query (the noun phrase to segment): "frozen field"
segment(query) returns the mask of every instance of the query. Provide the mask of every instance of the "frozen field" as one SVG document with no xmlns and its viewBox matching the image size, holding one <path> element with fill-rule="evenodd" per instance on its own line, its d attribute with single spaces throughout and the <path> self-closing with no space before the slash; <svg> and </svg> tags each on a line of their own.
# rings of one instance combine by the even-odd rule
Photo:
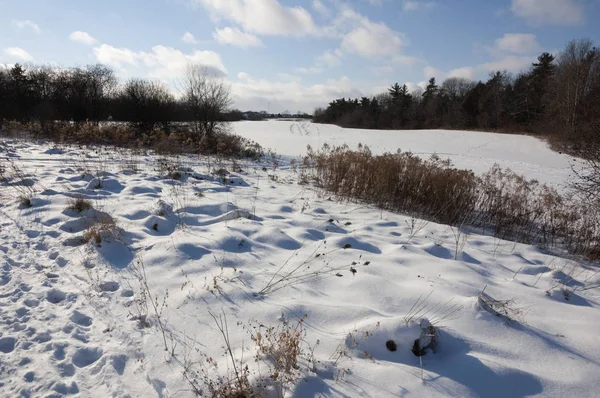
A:
<svg viewBox="0 0 600 398">
<path fill-rule="evenodd" d="M 309 122 L 295 122 L 279 120 L 257 122 L 241 122 L 233 123 L 233 130 L 240 135 L 258 142 L 262 145 L 270 148 L 280 155 L 295 157 L 305 155 L 308 143 L 316 150 L 324 144 L 337 145 L 347 144 L 351 148 L 355 148 L 360 143 L 369 147 L 374 154 L 386 152 L 409 151 L 424 157 L 428 157 L 436 153 L 443 158 L 450 158 L 456 167 L 470 169 L 478 173 L 486 172 L 496 163 L 503 167 L 507 167 L 520 174 L 557 186 L 565 185 L 570 173 L 570 157 L 551 150 L 545 142 L 530 136 L 449 130 L 402 130 L 398 131 L 351 129 L 342 128 L 334 125 L 316 124 Z"/>
<path fill-rule="evenodd" d="M 266 382 L 269 396 L 304 397 L 597 397 L 600 386 L 600 277 L 598 269 L 561 258 L 536 248 L 481 235 L 460 233 L 456 229 L 356 204 L 336 203 L 325 193 L 297 184 L 298 175 L 291 167 L 245 161 L 236 164 L 195 157 L 165 159 L 152 154 L 99 148 L 53 147 L 49 144 L 0 139 L 0 155 L 9 167 L 13 178 L 0 184 L 0 397 L 193 397 L 189 377 L 199 382 L 233 374 L 233 366 L 213 316 L 226 315 L 231 352 L 240 370 L 247 364 L 251 383 Z M 271 121 L 234 124 L 236 132 L 288 157 L 303 155 L 307 145 L 367 143 L 374 152 L 403 150 L 451 157 L 455 165 L 483 172 L 495 162 L 542 181 L 561 185 L 568 177 L 568 158 L 551 151 L 531 137 L 450 131 L 399 132 L 354 130 L 303 123 Z M 302 353 L 286 378 L 271 361 L 281 347 L 269 345 L 267 327 L 285 331 L 286 323 L 300 332 Z M 418 358 L 412 351 L 416 339 L 433 340 L 437 346 Z M 84 237 L 103 220 L 108 230 L 86 243 Z M 68 209 L 77 198 L 87 199 L 92 208 Z M 262 351 L 256 341 L 257 331 L 262 330 Z M 22 203 L 20 195 L 31 195 L 30 203 Z"/>
</svg>

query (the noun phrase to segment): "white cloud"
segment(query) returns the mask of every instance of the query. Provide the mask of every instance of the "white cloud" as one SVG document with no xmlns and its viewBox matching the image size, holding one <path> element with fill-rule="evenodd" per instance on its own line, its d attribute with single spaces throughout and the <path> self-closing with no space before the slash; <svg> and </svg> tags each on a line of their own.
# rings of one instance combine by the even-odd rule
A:
<svg viewBox="0 0 600 398">
<path fill-rule="evenodd" d="M 207 67 L 210 71 L 219 76 L 225 76 L 227 72 L 222 62 L 220 55 L 212 51 L 195 51 L 190 54 L 186 54 L 174 48 L 160 45 L 152 47 L 152 52 L 136 52 L 126 48 L 117 48 L 103 43 L 101 46 L 94 48 L 94 54 L 99 62 L 118 68 L 122 68 L 127 66 L 147 68 L 149 77 L 162 79 L 166 81 L 174 80 L 181 76 L 187 65 L 191 63 L 203 65 Z"/>
<path fill-rule="evenodd" d="M 303 67 L 299 67 L 301 68 L 296 68 L 295 71 L 302 74 L 317 74 L 322 72 L 322 68 L 316 67 L 307 67 L 309 68 Z"/>
<path fill-rule="evenodd" d="M 22 60 L 20 61 L 32 62 L 34 61 L 34 57 L 32 56 L 27 52 L 21 48 L 17 47 L 10 47 L 4 49 L 4 53 L 8 56 L 15 59 Z"/>
<path fill-rule="evenodd" d="M 457 77 L 462 78 L 473 80 L 476 78 L 476 68 L 466 66 L 468 67 L 463 67 L 451 70 L 447 75 L 447 78 Z"/>
<path fill-rule="evenodd" d="M 33 30 L 34 32 L 38 33 L 42 32 L 40 28 L 37 24 L 30 20 L 12 20 L 11 23 L 14 26 L 20 29 L 29 28 Z"/>
<path fill-rule="evenodd" d="M 518 56 L 510 55 L 496 61 L 493 61 L 479 65 L 478 64 L 478 69 L 489 72 L 496 71 L 501 71 L 506 70 L 510 72 L 519 72 L 525 69 L 530 66 L 533 61 L 534 63 L 537 57 L 531 56 Z"/>
<path fill-rule="evenodd" d="M 189 32 L 185 32 L 181 38 L 181 40 L 189 44 L 196 44 L 197 42 L 196 37 L 195 39 L 194 35 Z"/>
<path fill-rule="evenodd" d="M 443 79 L 445 75 L 446 74 L 437 69 L 431 66 L 425 66 L 424 69 L 424 77 L 427 79 L 434 77 L 437 79 Z"/>
<path fill-rule="evenodd" d="M 383 56 L 390 56 L 399 53 L 403 45 L 403 41 L 400 34 L 394 31 L 383 23 L 375 23 L 362 16 L 359 26 L 355 28 L 343 37 L 340 48 L 347 53 L 354 53 L 364 57 Z"/>
<path fill-rule="evenodd" d="M 69 39 L 73 41 L 88 45 L 93 45 L 97 43 L 97 40 L 90 35 L 86 32 L 80 31 L 74 31 L 69 35 Z"/>
<path fill-rule="evenodd" d="M 247 32 L 265 35 L 281 35 L 302 36 L 316 33 L 318 29 L 315 24 L 311 14 L 305 9 L 299 6 L 289 7 L 282 6 L 277 0 L 190 0 L 192 4 L 201 5 L 208 9 L 215 18 L 222 18 L 237 23 Z"/>
<path fill-rule="evenodd" d="M 537 40 L 536 36 L 533 34 L 506 33 L 503 37 L 496 40 L 495 43 L 495 49 L 511 53 L 520 54 L 525 54 L 539 51 L 541 47 Z"/>
<path fill-rule="evenodd" d="M 411 82 L 405 82 L 405 83 L 409 91 L 410 92 L 414 94 L 420 95 L 424 89 L 428 86 L 428 81 L 422 81 L 417 83 Z"/>
<path fill-rule="evenodd" d="M 522 56 L 510 55 L 499 59 L 474 66 L 467 66 L 455 69 L 445 72 L 431 66 L 424 67 L 424 77 L 428 79 L 434 76 L 439 83 L 449 78 L 454 77 L 460 77 L 472 80 L 480 78 L 486 79 L 488 72 L 503 71 L 517 73 L 529 67 L 536 59 L 534 56 Z"/>
<path fill-rule="evenodd" d="M 361 97 L 365 93 L 357 87 L 355 83 L 345 76 L 334 80 L 328 80 L 323 84 L 319 84 L 307 86 L 303 85 L 301 79 L 296 78 L 292 80 L 288 78 L 283 81 L 270 81 L 262 79 L 256 79 L 246 73 L 238 73 L 238 80 L 232 82 L 232 90 L 235 106 L 243 110 L 256 109 L 262 103 L 266 111 L 267 103 L 271 103 L 270 111 L 279 112 L 286 110 L 293 112 L 297 110 L 311 112 L 318 106 L 324 106 L 334 98 L 349 97 Z"/>
<path fill-rule="evenodd" d="M 326 16 L 330 14 L 330 13 L 329 9 L 325 6 L 321 0 L 313 0 L 312 2 L 312 6 L 315 11 L 320 14 Z"/>
<path fill-rule="evenodd" d="M 250 47 L 254 47 L 263 46 L 263 44 L 259 38 L 254 35 L 244 32 L 234 27 L 227 27 L 222 29 L 217 29 L 213 34 L 214 39 L 221 44 L 231 45 L 244 48 Z"/>
<path fill-rule="evenodd" d="M 530 23 L 536 25 L 558 25 L 569 26 L 582 24 L 585 18 L 583 7 L 579 0 L 512 0 L 511 11 L 517 16 L 524 19 Z"/>
<path fill-rule="evenodd" d="M 430 9 L 434 7 L 435 7 L 436 3 L 433 1 L 424 1 L 408 0 L 404 0 L 403 9 L 405 11 L 415 11 L 421 9 Z"/>
<path fill-rule="evenodd" d="M 98 47 L 94 47 L 93 51 L 98 62 L 111 66 L 119 68 L 124 64 L 135 66 L 139 65 L 138 64 L 138 54 L 126 48 L 117 48 L 107 44 L 103 44 Z"/>
<path fill-rule="evenodd" d="M 322 66 L 333 67 L 341 65 L 342 52 L 338 49 L 334 50 L 327 50 L 317 58 L 316 64 Z"/>
</svg>

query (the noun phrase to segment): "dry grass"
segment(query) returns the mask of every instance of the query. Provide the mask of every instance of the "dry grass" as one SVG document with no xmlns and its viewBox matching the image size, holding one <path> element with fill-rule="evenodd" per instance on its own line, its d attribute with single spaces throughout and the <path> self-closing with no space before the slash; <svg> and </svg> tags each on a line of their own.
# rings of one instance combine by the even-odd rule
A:
<svg viewBox="0 0 600 398">
<path fill-rule="evenodd" d="M 31 197 L 29 195 L 21 194 L 23 195 L 19 195 L 18 199 L 20 206 L 25 207 L 23 208 L 28 208 L 32 207 Z"/>
<path fill-rule="evenodd" d="M 524 322 L 525 309 L 518 306 L 515 299 L 501 300 L 495 299 L 482 291 L 478 297 L 478 302 L 482 308 L 494 315 L 501 317 L 511 322 L 515 321 Z"/>
<path fill-rule="evenodd" d="M 304 324 L 306 315 L 294 322 L 284 321 L 276 326 L 266 326 L 255 321 L 243 326 L 257 347 L 253 360 L 245 361 L 233 353 L 237 351 L 232 345 L 229 336 L 229 326 L 224 312 L 218 315 L 210 313 L 221 336 L 224 348 L 224 356 L 227 360 L 227 372 L 220 371 L 216 360 L 197 349 L 195 349 L 201 360 L 192 361 L 188 354 L 184 360 L 183 377 L 196 395 L 217 398 L 225 397 L 240 398 L 255 398 L 267 396 L 285 397 L 287 388 L 296 385 L 302 376 L 302 365 L 307 364 L 310 371 L 315 371 L 316 363 L 314 352 L 320 341 L 311 346 L 305 341 L 306 329 Z"/>
<path fill-rule="evenodd" d="M 19 136 L 30 135 L 34 137 L 47 139 L 59 143 L 72 143 L 86 145 L 109 145 L 128 148 L 151 148 L 162 154 L 172 154 L 191 153 L 212 154 L 225 157 L 247 157 L 258 159 L 265 155 L 261 145 L 226 131 L 215 133 L 210 141 L 199 139 L 197 135 L 191 133 L 190 128 L 184 123 L 171 126 L 168 131 L 156 127 L 150 130 L 141 131 L 132 127 L 126 123 L 112 122 L 95 123 L 91 122 L 79 123 L 65 122 L 61 121 L 40 123 L 21 123 L 13 121 L 6 121 L 2 132 L 8 136 Z"/>
<path fill-rule="evenodd" d="M 284 321 L 281 325 L 267 327 L 263 325 L 255 326 L 255 334 L 252 335 L 252 339 L 256 344 L 260 352 L 265 355 L 272 365 L 271 377 L 272 381 L 292 382 L 296 380 L 299 367 L 299 360 L 302 354 L 301 344 L 304 340 L 306 333 L 304 326 L 304 322 L 307 316 L 305 315 L 294 324 L 288 321 Z"/>
<path fill-rule="evenodd" d="M 198 350 L 197 351 L 201 358 L 199 361 L 193 361 L 188 358 L 185 359 L 184 364 L 183 376 L 194 393 L 198 396 L 216 398 L 258 398 L 264 396 L 264 391 L 261 384 L 251 382 L 251 373 L 249 367 L 243 363 L 242 359 L 237 359 L 234 354 L 230 339 L 229 328 L 226 316 L 224 312 L 218 315 L 209 312 L 222 338 L 224 345 L 224 355 L 227 359 L 228 363 L 228 371 L 226 375 L 219 374 L 217 361 Z"/>
<path fill-rule="evenodd" d="M 436 155 L 426 161 L 410 153 L 385 154 L 374 156 L 366 146 L 354 152 L 345 146 L 332 148 L 325 146 L 317 152 L 310 149 L 304 163 L 310 165 L 311 177 L 317 185 L 345 200 L 359 201 L 374 204 L 383 209 L 411 214 L 429 220 L 461 227 L 466 226 L 478 227 L 496 236 L 546 248 L 558 247 L 591 260 L 600 259 L 600 214 L 599 209 L 573 197 L 562 195 L 552 188 L 495 166 L 480 178 L 470 171 L 452 168 L 449 161 L 443 161 Z"/>
<path fill-rule="evenodd" d="M 72 210 L 78 213 L 81 213 L 87 210 L 93 209 L 93 205 L 91 201 L 82 197 L 79 197 L 75 198 L 70 198 L 68 201 L 68 205 L 66 209 L 68 210 Z"/>
<path fill-rule="evenodd" d="M 118 229 L 116 221 L 113 217 L 105 213 L 100 213 L 89 219 L 87 227 L 83 235 L 83 241 L 87 243 L 93 242 L 97 245 L 101 245 L 102 242 L 107 239 L 115 239 L 118 235 Z"/>
</svg>

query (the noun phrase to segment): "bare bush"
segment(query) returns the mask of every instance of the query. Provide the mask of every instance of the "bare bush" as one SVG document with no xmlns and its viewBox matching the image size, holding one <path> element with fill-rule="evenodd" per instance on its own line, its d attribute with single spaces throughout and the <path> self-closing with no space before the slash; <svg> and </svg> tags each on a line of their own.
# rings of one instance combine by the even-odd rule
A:
<svg viewBox="0 0 600 398">
<path fill-rule="evenodd" d="M 271 379 L 275 381 L 280 381 L 284 383 L 292 383 L 298 378 L 299 361 L 303 351 L 301 346 L 305 339 L 306 331 L 304 327 L 304 322 L 307 316 L 306 314 L 296 322 L 292 324 L 288 321 L 284 321 L 281 325 L 268 327 L 261 324 L 255 327 L 255 334 L 252 335 L 252 339 L 256 344 L 260 352 L 265 355 L 272 365 Z"/>
<path fill-rule="evenodd" d="M 352 200 L 374 204 L 383 209 L 407 213 L 430 220 L 457 226 L 470 226 L 479 227 L 495 236 L 547 248 L 552 247 L 564 248 L 574 255 L 581 255 L 591 260 L 600 258 L 600 209 L 568 195 L 562 195 L 552 188 L 496 166 L 479 178 L 470 171 L 453 169 L 448 161 L 442 161 L 437 155 L 425 161 L 410 153 L 385 154 L 374 156 L 367 147 L 360 147 L 355 152 L 346 146 L 332 148 L 326 145 L 321 150 L 314 152 L 310 147 L 304 163 L 312 167 L 310 177 L 319 186 L 345 200 Z M 455 234 L 458 254 L 461 242 L 461 235 Z"/>
<path fill-rule="evenodd" d="M 83 241 L 87 243 L 93 242 L 97 245 L 101 245 L 102 241 L 109 239 L 114 239 L 118 237 L 118 229 L 116 221 L 113 217 L 105 213 L 99 213 L 89 218 L 87 223 L 87 227 L 83 235 Z"/>
<path fill-rule="evenodd" d="M 91 201 L 85 198 L 80 196 L 81 197 L 71 198 L 68 201 L 68 202 L 67 210 L 72 210 L 78 213 L 81 213 L 87 210 L 93 209 L 93 205 Z"/>
<path fill-rule="evenodd" d="M 226 375 L 219 374 L 217 362 L 214 358 L 206 356 L 202 351 L 197 351 L 201 358 L 199 361 L 194 361 L 187 357 L 184 364 L 183 377 L 188 383 L 194 393 L 198 396 L 206 396 L 214 398 L 258 398 L 263 396 L 263 392 L 260 384 L 253 384 L 251 380 L 251 373 L 248 365 L 244 365 L 242 359 L 237 359 L 234 354 L 229 335 L 229 328 L 226 316 L 224 312 L 218 316 L 209 311 L 223 340 L 225 351 L 224 355 L 227 357 L 228 371 Z"/>
</svg>

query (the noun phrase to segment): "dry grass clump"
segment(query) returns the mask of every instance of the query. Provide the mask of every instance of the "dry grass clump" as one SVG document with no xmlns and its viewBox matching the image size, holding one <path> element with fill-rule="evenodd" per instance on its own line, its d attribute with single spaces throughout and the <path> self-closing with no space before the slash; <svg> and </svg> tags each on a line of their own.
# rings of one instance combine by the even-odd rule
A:
<svg viewBox="0 0 600 398">
<path fill-rule="evenodd" d="M 271 379 L 274 381 L 293 382 L 296 378 L 299 365 L 298 361 L 302 355 L 301 345 L 304 340 L 306 333 L 304 326 L 304 322 L 307 316 L 305 315 L 295 323 L 284 321 L 281 325 L 268 327 L 263 325 L 255 326 L 255 334 L 252 335 L 252 339 L 256 344 L 259 350 L 272 364 Z"/>
<path fill-rule="evenodd" d="M 68 210 L 72 210 L 78 213 L 81 213 L 87 210 L 93 209 L 93 205 L 91 201 L 82 197 L 78 197 L 74 198 L 70 198 L 68 201 L 68 205 L 66 209 Z"/>
<path fill-rule="evenodd" d="M 134 148 L 151 148 L 162 154 L 171 154 L 192 153 L 211 154 L 227 157 L 247 157 L 258 159 L 264 156 L 264 151 L 259 144 L 231 133 L 226 130 L 216 132 L 208 139 L 204 137 L 198 137 L 186 123 L 174 124 L 167 129 L 156 127 L 149 129 L 140 129 L 126 123 L 114 122 L 106 122 L 98 123 L 90 122 L 76 123 L 65 121 L 53 121 L 22 123 L 8 120 L 3 127 L 3 133 L 9 136 L 21 136 L 29 134 L 37 138 L 42 138 L 62 143 L 71 143 L 87 145 L 113 145 L 119 147 Z"/>
<path fill-rule="evenodd" d="M 354 151 L 345 146 L 331 148 L 326 145 L 316 153 L 310 148 L 305 160 L 317 185 L 345 200 L 356 200 L 373 204 L 387 210 L 407 213 L 430 220 L 451 225 L 479 227 L 496 236 L 542 247 L 559 247 L 592 260 L 600 259 L 600 212 L 597 206 L 590 206 L 574 197 L 559 194 L 556 190 L 533 180 L 528 180 L 509 170 L 503 170 L 497 165 L 480 177 L 469 171 L 452 168 L 449 161 L 444 161 L 435 155 L 425 161 L 412 154 L 400 152 L 374 156 L 366 146 Z"/>
<path fill-rule="evenodd" d="M 383 209 L 402 212 L 410 212 L 433 217 L 441 222 L 455 223 L 462 219 L 463 214 L 474 210 L 477 200 L 477 186 L 474 174 L 469 171 L 450 168 L 449 161 L 444 161 L 434 155 L 428 160 L 423 160 L 410 152 L 373 156 L 368 147 L 361 147 L 355 152 L 344 146 L 331 148 L 326 145 L 320 151 L 314 152 L 309 148 L 308 161 L 315 166 L 315 173 L 313 177 L 320 186 L 346 200 L 359 200 L 375 204 Z"/>
<path fill-rule="evenodd" d="M 104 213 L 101 213 L 96 215 L 88 220 L 88 225 L 83 235 L 83 241 L 86 243 L 93 242 L 97 245 L 101 244 L 103 240 L 109 239 L 113 239 L 117 236 L 118 230 L 116 220 L 108 214 Z"/>
<path fill-rule="evenodd" d="M 23 208 L 28 208 L 32 207 L 31 197 L 28 195 L 23 194 L 19 195 L 18 199 L 20 206 L 25 207 Z"/>
<path fill-rule="evenodd" d="M 191 361 L 188 357 L 185 360 L 183 376 L 194 393 L 198 396 L 216 398 L 258 398 L 264 396 L 263 386 L 258 383 L 252 383 L 251 378 L 251 373 L 248 365 L 243 363 L 241 359 L 236 359 L 232 347 L 229 334 L 229 328 L 225 313 L 218 315 L 209 312 L 223 340 L 225 350 L 223 355 L 227 358 L 228 366 L 228 371 L 226 375 L 220 374 L 218 370 L 218 363 L 214 358 L 210 357 L 198 350 L 197 351 L 201 358 L 199 361 Z"/>
<path fill-rule="evenodd" d="M 227 319 L 224 313 L 217 315 L 210 313 L 224 342 L 224 355 L 227 360 L 227 374 L 219 372 L 217 361 L 197 349 L 196 353 L 202 358 L 197 361 L 191 361 L 189 357 L 185 358 L 183 377 L 196 395 L 217 398 L 225 397 L 238 398 L 255 398 L 267 396 L 286 396 L 285 389 L 296 384 L 301 377 L 301 362 L 310 365 L 309 370 L 315 371 L 316 363 L 314 351 L 320 342 L 311 347 L 306 341 L 305 315 L 296 322 L 284 321 L 277 326 L 268 326 L 255 322 L 243 326 L 255 343 L 257 351 L 252 361 L 243 362 L 243 356 L 237 359 L 230 341 Z M 260 371 L 266 367 L 267 371 Z"/>
<path fill-rule="evenodd" d="M 515 299 L 501 300 L 497 300 L 482 291 L 478 297 L 478 302 L 482 308 L 494 315 L 501 317 L 511 322 L 516 321 L 523 322 L 525 313 L 525 309 L 518 306 Z"/>
</svg>

